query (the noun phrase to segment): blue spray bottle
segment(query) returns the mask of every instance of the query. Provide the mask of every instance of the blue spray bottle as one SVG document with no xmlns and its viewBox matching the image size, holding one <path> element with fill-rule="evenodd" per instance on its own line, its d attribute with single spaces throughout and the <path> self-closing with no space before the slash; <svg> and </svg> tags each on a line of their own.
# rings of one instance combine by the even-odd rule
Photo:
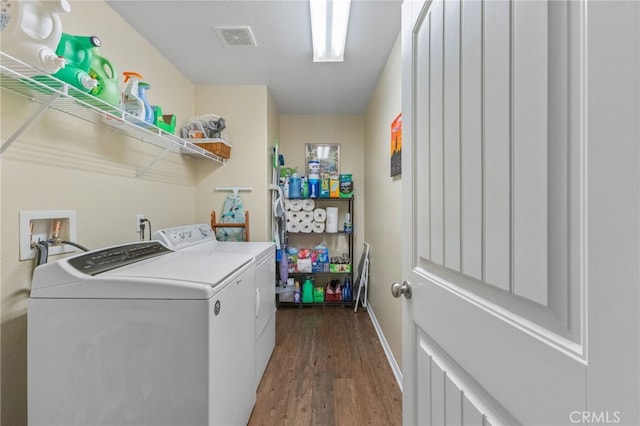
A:
<svg viewBox="0 0 640 426">
<path fill-rule="evenodd" d="M 146 94 L 147 90 L 151 88 L 151 84 L 144 82 L 139 82 L 138 85 L 139 97 L 142 101 L 144 105 L 145 113 L 145 121 L 150 124 L 154 124 L 154 112 L 151 106 L 148 101 Z"/>
</svg>

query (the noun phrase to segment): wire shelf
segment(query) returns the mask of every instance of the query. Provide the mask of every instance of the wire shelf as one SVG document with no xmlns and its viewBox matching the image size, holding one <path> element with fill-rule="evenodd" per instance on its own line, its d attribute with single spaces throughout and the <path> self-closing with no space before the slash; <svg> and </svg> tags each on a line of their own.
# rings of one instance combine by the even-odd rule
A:
<svg viewBox="0 0 640 426">
<path fill-rule="evenodd" d="M 125 111 L 89 94 L 85 93 L 66 83 L 50 75 L 45 75 L 35 68 L 0 51 L 0 85 L 3 89 L 17 94 L 42 105 L 41 110 L 37 111 L 13 135 L 3 142 L 1 152 L 7 149 L 10 145 L 35 119 L 47 109 L 51 108 L 100 126 L 109 128 L 138 140 L 163 148 L 165 151 L 158 155 L 147 168 L 135 176 L 140 177 L 158 160 L 168 152 L 178 153 L 196 158 L 204 158 L 221 163 L 225 163 L 225 159 L 198 146 L 148 123 L 144 123 Z"/>
</svg>

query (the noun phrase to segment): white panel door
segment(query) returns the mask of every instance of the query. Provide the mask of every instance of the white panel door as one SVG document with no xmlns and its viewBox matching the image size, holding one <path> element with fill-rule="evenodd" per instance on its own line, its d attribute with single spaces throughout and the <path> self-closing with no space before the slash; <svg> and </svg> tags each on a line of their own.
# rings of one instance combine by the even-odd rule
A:
<svg viewBox="0 0 640 426">
<path fill-rule="evenodd" d="M 403 279 L 412 297 L 403 299 L 403 365 L 404 423 L 408 425 L 473 424 L 519 424 L 552 425 L 605 423 L 640 424 L 640 100 L 640 3 L 634 1 L 416 0 L 403 3 L 402 48 L 403 72 L 403 236 Z"/>
</svg>

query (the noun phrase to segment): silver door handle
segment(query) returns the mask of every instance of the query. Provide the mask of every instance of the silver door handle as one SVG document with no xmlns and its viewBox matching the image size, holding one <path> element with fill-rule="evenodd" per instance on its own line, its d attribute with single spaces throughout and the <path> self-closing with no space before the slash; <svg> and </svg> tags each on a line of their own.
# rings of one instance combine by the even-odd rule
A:
<svg viewBox="0 0 640 426">
<path fill-rule="evenodd" d="M 412 295 L 411 287 L 409 282 L 405 281 L 402 283 L 404 284 L 394 283 L 391 286 L 391 292 L 394 298 L 399 298 L 403 293 L 407 299 L 410 299 Z"/>
</svg>

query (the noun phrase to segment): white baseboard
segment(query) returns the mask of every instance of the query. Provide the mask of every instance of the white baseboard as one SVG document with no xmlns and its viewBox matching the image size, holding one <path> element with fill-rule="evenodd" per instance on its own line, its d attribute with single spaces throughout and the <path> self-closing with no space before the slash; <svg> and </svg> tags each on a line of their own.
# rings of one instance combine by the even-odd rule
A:
<svg viewBox="0 0 640 426">
<path fill-rule="evenodd" d="M 402 392 L 402 373 L 396 360 L 381 329 L 376 317 L 370 305 L 367 302 L 367 311 L 378 336 L 380 342 L 382 346 L 386 356 L 397 382 L 401 392 Z"/>
</svg>

